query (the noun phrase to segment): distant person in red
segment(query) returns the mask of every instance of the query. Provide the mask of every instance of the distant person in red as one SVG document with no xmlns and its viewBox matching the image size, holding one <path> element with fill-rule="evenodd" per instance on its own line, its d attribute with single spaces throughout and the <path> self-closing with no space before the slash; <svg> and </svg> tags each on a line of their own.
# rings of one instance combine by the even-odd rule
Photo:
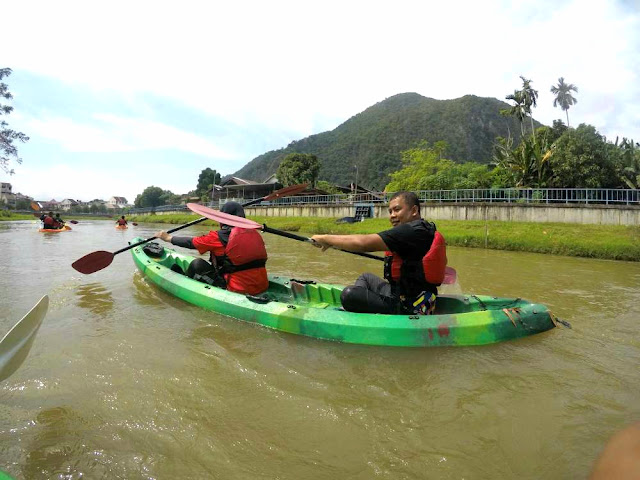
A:
<svg viewBox="0 0 640 480">
<path fill-rule="evenodd" d="M 259 294 L 267 290 L 269 283 L 265 266 L 267 258 L 267 252 L 261 235 L 255 229 L 246 229 L 221 225 L 221 229 L 199 237 L 184 237 L 172 236 L 164 231 L 156 232 L 155 237 L 184 248 L 197 249 L 200 254 L 210 252 L 210 263 L 200 258 L 193 260 L 189 266 L 186 275 L 197 280 L 234 292 L 253 295 Z M 222 207 L 221 212 L 245 218 L 244 209 L 238 202 L 227 202 Z"/>
<path fill-rule="evenodd" d="M 116 224 L 119 226 L 126 226 L 128 225 L 124 215 L 122 217 L 116 221 Z"/>
</svg>

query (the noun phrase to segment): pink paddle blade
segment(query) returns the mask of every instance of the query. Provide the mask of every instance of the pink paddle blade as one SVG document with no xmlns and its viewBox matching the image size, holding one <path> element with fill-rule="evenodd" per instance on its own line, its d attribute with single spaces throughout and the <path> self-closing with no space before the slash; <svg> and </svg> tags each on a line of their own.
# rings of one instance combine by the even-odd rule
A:
<svg viewBox="0 0 640 480">
<path fill-rule="evenodd" d="M 451 267 L 447 266 L 445 269 L 445 275 L 444 279 L 442 283 L 445 284 L 452 284 L 456 283 L 457 279 L 457 273 L 455 269 Z"/>
<path fill-rule="evenodd" d="M 261 229 L 262 225 L 249 219 L 228 214 L 194 203 L 188 203 L 187 206 L 193 212 L 222 224 L 237 227 L 251 229 Z"/>
</svg>

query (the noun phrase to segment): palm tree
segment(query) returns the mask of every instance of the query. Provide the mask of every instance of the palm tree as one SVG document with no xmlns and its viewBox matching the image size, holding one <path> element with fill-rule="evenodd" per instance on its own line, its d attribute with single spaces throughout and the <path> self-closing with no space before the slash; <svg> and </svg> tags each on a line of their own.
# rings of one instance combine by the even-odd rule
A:
<svg viewBox="0 0 640 480">
<path fill-rule="evenodd" d="M 506 100 L 510 100 L 516 103 L 508 109 L 504 109 L 500 110 L 500 114 L 507 116 L 513 116 L 517 117 L 520 122 L 522 138 L 526 135 L 524 134 L 523 121 L 526 116 L 526 109 L 524 100 L 522 96 L 521 92 L 516 90 L 513 94 L 506 96 Z"/>
<path fill-rule="evenodd" d="M 524 109 L 526 114 L 530 116 L 532 134 L 535 141 L 535 134 L 532 115 L 532 108 L 537 106 L 538 91 L 532 88 L 531 84 L 532 82 L 531 80 L 527 79 L 523 76 L 519 76 L 523 82 L 522 88 L 519 92 L 524 104 Z"/>
<path fill-rule="evenodd" d="M 577 99 L 571 95 L 571 91 L 578 92 L 577 86 L 570 84 L 566 84 L 564 81 L 564 77 L 560 77 L 559 82 L 557 86 L 552 86 L 550 90 L 556 97 L 552 106 L 556 107 L 560 104 L 561 109 L 566 112 L 567 120 L 567 127 L 569 124 L 568 109 L 577 102 Z"/>
<path fill-rule="evenodd" d="M 632 189 L 636 189 L 640 188 L 640 150 L 636 150 L 640 145 L 631 140 L 624 138 L 620 146 L 622 162 L 623 167 L 621 179 Z M 616 147 L 618 143 L 616 139 Z"/>
</svg>

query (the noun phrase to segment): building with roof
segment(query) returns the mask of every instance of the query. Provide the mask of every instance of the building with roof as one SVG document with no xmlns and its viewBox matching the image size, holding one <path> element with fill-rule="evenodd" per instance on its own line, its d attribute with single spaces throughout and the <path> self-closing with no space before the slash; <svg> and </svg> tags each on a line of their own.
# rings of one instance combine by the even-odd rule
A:
<svg viewBox="0 0 640 480">
<path fill-rule="evenodd" d="M 109 209 L 118 209 L 125 208 L 130 206 L 127 201 L 125 197 L 116 196 L 112 196 L 106 203 L 106 207 Z"/>
</svg>

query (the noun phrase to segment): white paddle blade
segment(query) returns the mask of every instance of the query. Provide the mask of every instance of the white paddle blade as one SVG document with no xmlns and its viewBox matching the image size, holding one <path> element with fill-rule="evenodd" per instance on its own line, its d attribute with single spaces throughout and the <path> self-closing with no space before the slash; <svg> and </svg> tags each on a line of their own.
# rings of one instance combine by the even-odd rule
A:
<svg viewBox="0 0 640 480">
<path fill-rule="evenodd" d="M 30 350 L 38 330 L 48 310 L 49 300 L 46 294 L 21 320 L 16 323 L 0 342 L 0 381 L 3 381 L 16 371 L 22 364 L 26 358 Z"/>
</svg>

